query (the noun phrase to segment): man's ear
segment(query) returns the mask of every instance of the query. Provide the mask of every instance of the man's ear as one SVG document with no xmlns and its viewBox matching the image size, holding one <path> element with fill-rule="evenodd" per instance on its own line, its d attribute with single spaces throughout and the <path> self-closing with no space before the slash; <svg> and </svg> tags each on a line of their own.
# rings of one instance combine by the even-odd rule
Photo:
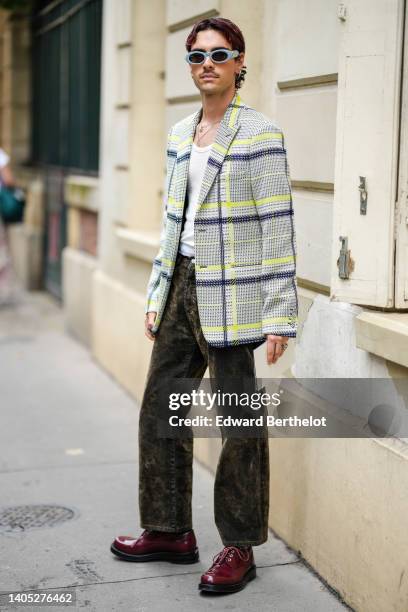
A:
<svg viewBox="0 0 408 612">
<path fill-rule="evenodd" d="M 239 57 L 235 59 L 237 69 L 238 68 L 239 68 L 239 72 L 236 73 L 239 74 L 244 64 L 244 56 L 240 54 L 240 56 Z"/>
</svg>

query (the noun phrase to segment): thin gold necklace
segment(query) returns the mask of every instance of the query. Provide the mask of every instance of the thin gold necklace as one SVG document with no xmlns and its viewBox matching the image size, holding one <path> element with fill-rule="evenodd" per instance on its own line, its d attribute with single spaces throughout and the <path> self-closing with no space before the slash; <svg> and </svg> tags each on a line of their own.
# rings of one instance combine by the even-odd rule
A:
<svg viewBox="0 0 408 612">
<path fill-rule="evenodd" d="M 199 127 L 199 131 L 200 133 L 208 126 L 201 125 L 201 121 L 200 120 Z M 211 124 L 208 124 L 209 126 L 208 130 L 209 129 L 215 125 L 219 124 L 222 121 L 220 120 L 216 122 Z"/>
<path fill-rule="evenodd" d="M 199 126 L 199 133 L 197 136 L 197 144 L 200 145 L 200 143 L 204 135 L 213 127 L 221 122 L 221 120 L 219 120 L 219 121 L 212 124 L 203 132 L 204 128 L 205 130 L 204 126 Z"/>
</svg>

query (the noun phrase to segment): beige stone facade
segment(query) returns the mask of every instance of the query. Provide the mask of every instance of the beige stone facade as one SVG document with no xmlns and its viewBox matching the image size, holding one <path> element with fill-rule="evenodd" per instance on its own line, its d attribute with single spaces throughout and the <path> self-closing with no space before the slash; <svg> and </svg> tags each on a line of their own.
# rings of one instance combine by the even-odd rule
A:
<svg viewBox="0 0 408 612">
<path fill-rule="evenodd" d="M 182 0 L 105 0 L 103 18 L 100 162 L 99 177 L 67 177 L 65 188 L 68 217 L 68 242 L 63 258 L 64 302 L 68 328 L 89 346 L 98 362 L 140 401 L 152 346 L 144 335 L 144 307 L 146 286 L 159 238 L 165 162 L 165 142 L 168 126 L 197 109 L 201 103 L 184 59 L 184 40 L 197 18 L 220 15 L 239 23 L 246 39 L 248 72 L 241 94 L 243 100 L 272 118 L 284 131 L 291 173 L 297 233 L 300 316 L 299 335 L 276 365 L 267 367 L 264 345 L 255 352 L 258 378 L 399 378 L 408 376 L 408 284 L 403 263 L 394 268 L 394 250 L 400 263 L 407 248 L 404 174 L 397 190 L 399 138 L 399 87 L 403 85 L 405 109 L 407 84 L 398 82 L 404 51 L 401 32 L 403 2 L 354 0 L 346 5 L 333 0 L 292 1 Z M 309 561 L 318 573 L 358 612 L 405 612 L 408 595 L 407 575 L 408 545 L 403 535 L 407 504 L 408 447 L 405 439 L 287 439 L 271 438 L 270 527 Z M 1 14 L 0 120 L 2 140 L 19 162 L 27 140 L 26 68 L 11 73 L 20 96 L 10 101 L 9 40 L 10 25 Z M 17 169 L 29 190 L 29 204 L 23 228 L 15 228 L 16 259 L 28 286 L 37 284 L 36 241 L 42 230 L 42 179 Z M 196 457 L 214 471 L 220 446 L 219 440 L 199 439 L 195 446 Z M 368 184 L 367 214 L 361 212 L 360 175 Z M 349 238 L 344 258 L 347 278 L 340 277 L 341 236 Z M 16 132 L 10 129 L 10 113 L 23 118 Z M 381 82 L 389 96 L 383 100 Z M 23 46 L 24 35 L 15 38 Z"/>
</svg>

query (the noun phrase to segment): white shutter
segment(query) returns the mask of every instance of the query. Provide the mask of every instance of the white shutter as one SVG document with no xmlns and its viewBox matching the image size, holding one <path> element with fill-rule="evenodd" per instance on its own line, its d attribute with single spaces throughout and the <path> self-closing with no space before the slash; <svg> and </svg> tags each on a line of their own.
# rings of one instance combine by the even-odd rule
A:
<svg viewBox="0 0 408 612">
<path fill-rule="evenodd" d="M 396 237 L 395 304 L 396 308 L 408 308 L 408 40 L 405 36 L 404 59 L 404 70 L 402 82 L 402 99 L 400 149 L 399 166 L 398 191 L 398 205 L 396 219 Z M 408 32 L 408 11 L 406 11 L 405 20 L 405 32 Z"/>
<path fill-rule="evenodd" d="M 332 272 L 331 277 L 331 299 L 381 307 L 394 306 L 394 246 L 396 187 L 399 138 L 399 108 L 404 10 L 404 0 L 352 0 L 339 6 L 339 16 L 343 26 L 340 38 L 336 145 Z M 340 278 L 337 262 L 341 247 L 340 236 L 345 236 L 352 266 L 345 265 L 347 278 Z M 366 215 L 360 212 L 360 176 L 365 177 L 367 194 Z M 341 13 L 345 10 L 344 21 Z"/>
</svg>

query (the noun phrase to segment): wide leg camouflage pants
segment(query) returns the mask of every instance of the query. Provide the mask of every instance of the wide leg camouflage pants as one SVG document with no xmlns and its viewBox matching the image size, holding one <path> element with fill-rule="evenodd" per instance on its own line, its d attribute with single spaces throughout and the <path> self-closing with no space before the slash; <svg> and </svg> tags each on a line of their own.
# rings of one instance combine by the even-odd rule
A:
<svg viewBox="0 0 408 612">
<path fill-rule="evenodd" d="M 193 438 L 178 439 L 159 437 L 157 430 L 156 416 L 160 397 L 160 382 L 164 378 L 196 378 L 202 380 L 208 364 L 210 377 L 222 385 L 228 377 L 245 377 L 256 381 L 253 350 L 262 343 L 237 345 L 233 347 L 219 348 L 209 346 L 202 333 L 197 306 L 194 260 L 179 253 L 177 259 L 165 311 L 155 339 L 140 413 L 139 430 L 139 503 L 141 528 L 153 530 L 175 532 L 192 529 L 192 476 Z M 224 545 L 259 545 L 266 542 L 268 535 L 269 485 L 269 464 L 268 439 L 267 435 L 259 437 L 247 438 L 223 436 L 221 453 L 216 472 L 214 488 L 214 506 L 215 522 Z"/>
</svg>

